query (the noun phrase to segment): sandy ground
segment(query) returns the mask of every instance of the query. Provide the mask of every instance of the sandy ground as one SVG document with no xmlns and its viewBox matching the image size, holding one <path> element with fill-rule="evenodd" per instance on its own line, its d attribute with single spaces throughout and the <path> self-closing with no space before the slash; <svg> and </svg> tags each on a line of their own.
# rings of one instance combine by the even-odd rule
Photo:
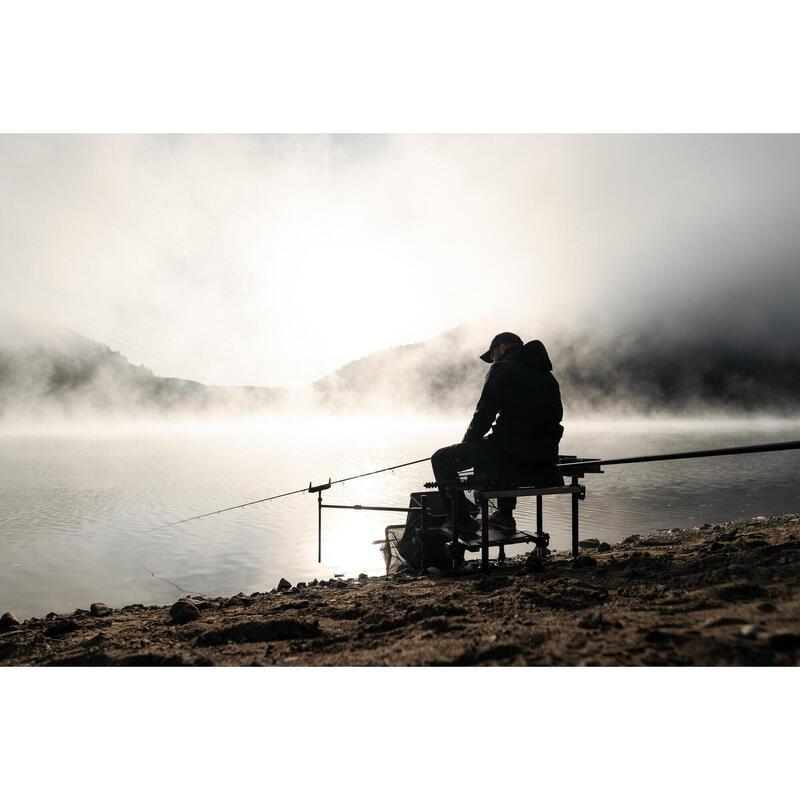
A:
<svg viewBox="0 0 800 800">
<path fill-rule="evenodd" d="M 646 538 L 633 537 L 613 547 L 589 539 L 575 562 L 565 554 L 552 554 L 540 569 L 523 557 L 493 565 L 487 576 L 477 572 L 417 577 L 368 578 L 308 584 L 228 598 L 195 597 L 170 607 L 129 606 L 119 609 L 96 608 L 18 622 L 5 615 L 0 623 L 0 665 L 148 666 L 193 665 L 792 665 L 800 664 L 800 515 L 788 515 L 666 532 Z"/>
</svg>

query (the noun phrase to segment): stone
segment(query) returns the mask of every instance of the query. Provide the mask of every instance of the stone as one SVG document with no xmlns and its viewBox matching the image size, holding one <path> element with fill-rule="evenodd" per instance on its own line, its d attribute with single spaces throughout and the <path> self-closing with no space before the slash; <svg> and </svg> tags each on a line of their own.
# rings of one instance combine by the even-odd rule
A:
<svg viewBox="0 0 800 800">
<path fill-rule="evenodd" d="M 22 625 L 12 612 L 5 612 L 0 619 L 0 631 L 5 631 L 20 627 Z"/>
<path fill-rule="evenodd" d="M 304 582 L 299 582 L 297 583 L 295 588 L 299 589 L 297 590 L 302 590 L 306 588 L 306 583 Z"/>
<path fill-rule="evenodd" d="M 528 555 L 525 561 L 524 567 L 524 571 L 528 573 L 536 573 L 544 570 L 544 564 L 537 550 L 533 550 Z"/>
<path fill-rule="evenodd" d="M 740 630 L 741 635 L 745 638 L 749 639 L 753 639 L 757 638 L 758 634 L 764 630 L 763 626 L 756 624 L 750 624 L 743 626 Z"/>
<path fill-rule="evenodd" d="M 195 603 L 190 599 L 186 598 L 182 598 L 175 603 L 169 610 L 170 617 L 176 623 L 181 624 L 195 620 L 200 617 L 200 611 Z"/>
<path fill-rule="evenodd" d="M 61 636 L 76 630 L 80 627 L 77 624 L 73 619 L 60 619 L 44 631 L 44 635 L 51 638 Z"/>
<path fill-rule="evenodd" d="M 597 548 L 597 552 L 600 553 L 608 552 L 612 549 L 610 545 L 606 542 L 600 542 Z"/>
<path fill-rule="evenodd" d="M 104 603 L 100 602 L 98 603 L 92 603 L 90 607 L 90 612 L 92 616 L 99 617 L 103 617 L 108 616 L 112 613 L 108 606 Z"/>
<path fill-rule="evenodd" d="M 368 580 L 368 576 L 367 574 L 362 572 L 358 576 L 358 580 L 364 582 Z"/>
<path fill-rule="evenodd" d="M 594 558 L 586 554 L 582 554 L 572 560 L 572 567 L 575 569 L 582 569 L 596 566 L 597 562 Z"/>
<path fill-rule="evenodd" d="M 598 547 L 600 543 L 598 538 L 590 538 L 589 539 L 579 540 L 579 547 L 584 548 L 590 549 L 594 549 Z"/>
<path fill-rule="evenodd" d="M 709 619 L 704 625 L 705 628 L 711 628 L 734 625 L 742 625 L 746 622 L 743 618 L 726 616 Z"/>
<path fill-rule="evenodd" d="M 582 616 L 578 623 L 578 627 L 586 629 L 595 629 L 599 627 L 603 621 L 602 612 L 600 609 L 595 608 L 588 611 Z"/>
<path fill-rule="evenodd" d="M 622 544 L 635 544 L 641 540 L 641 535 L 631 535 L 622 540 Z"/>
<path fill-rule="evenodd" d="M 292 585 L 289 581 L 284 578 L 281 578 L 276 588 L 280 591 L 286 591 L 290 589 Z"/>
</svg>

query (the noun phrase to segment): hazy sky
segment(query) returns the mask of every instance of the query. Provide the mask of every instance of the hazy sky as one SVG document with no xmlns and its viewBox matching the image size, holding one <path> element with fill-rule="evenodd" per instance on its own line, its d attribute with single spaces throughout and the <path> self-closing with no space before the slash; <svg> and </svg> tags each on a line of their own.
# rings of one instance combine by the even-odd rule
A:
<svg viewBox="0 0 800 800">
<path fill-rule="evenodd" d="M 800 138 L 793 136 L 45 136 L 0 136 L 0 311 L 67 326 L 109 345 L 161 375 L 232 384 L 300 385 L 379 348 L 421 340 L 462 323 L 474 323 L 490 337 L 496 328 L 517 327 L 529 339 L 556 325 L 618 325 L 707 296 L 712 305 L 720 287 L 750 280 L 759 273 L 798 274 L 800 247 Z"/>
</svg>

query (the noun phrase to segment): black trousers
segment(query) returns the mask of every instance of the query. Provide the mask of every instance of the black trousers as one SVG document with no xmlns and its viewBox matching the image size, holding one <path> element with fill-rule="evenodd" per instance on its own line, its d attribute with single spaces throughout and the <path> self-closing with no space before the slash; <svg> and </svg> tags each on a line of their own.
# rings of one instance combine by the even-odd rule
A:
<svg viewBox="0 0 800 800">
<path fill-rule="evenodd" d="M 431 461 L 435 479 L 438 483 L 456 480 L 460 471 L 472 468 L 478 473 L 491 476 L 507 483 L 512 483 L 515 477 L 526 475 L 545 470 L 553 464 L 527 460 L 504 452 L 499 447 L 493 437 L 490 436 L 480 440 L 459 443 L 442 448 L 433 454 Z M 456 522 L 463 522 L 467 514 L 466 499 L 463 492 L 459 490 L 455 492 Z M 497 498 L 499 516 L 510 516 L 516 506 L 516 498 Z M 449 518 L 452 516 L 452 500 L 451 491 L 439 487 L 439 491 Z"/>
</svg>

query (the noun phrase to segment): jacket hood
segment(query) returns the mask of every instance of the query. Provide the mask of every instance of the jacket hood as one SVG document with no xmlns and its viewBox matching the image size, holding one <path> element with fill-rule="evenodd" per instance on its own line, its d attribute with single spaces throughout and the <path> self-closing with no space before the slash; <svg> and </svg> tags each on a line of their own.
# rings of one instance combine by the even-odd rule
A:
<svg viewBox="0 0 800 800">
<path fill-rule="evenodd" d="M 508 357 L 518 361 L 532 368 L 548 371 L 552 371 L 552 364 L 549 358 L 546 348 L 540 340 L 533 340 L 520 347 L 508 351 Z"/>
</svg>

